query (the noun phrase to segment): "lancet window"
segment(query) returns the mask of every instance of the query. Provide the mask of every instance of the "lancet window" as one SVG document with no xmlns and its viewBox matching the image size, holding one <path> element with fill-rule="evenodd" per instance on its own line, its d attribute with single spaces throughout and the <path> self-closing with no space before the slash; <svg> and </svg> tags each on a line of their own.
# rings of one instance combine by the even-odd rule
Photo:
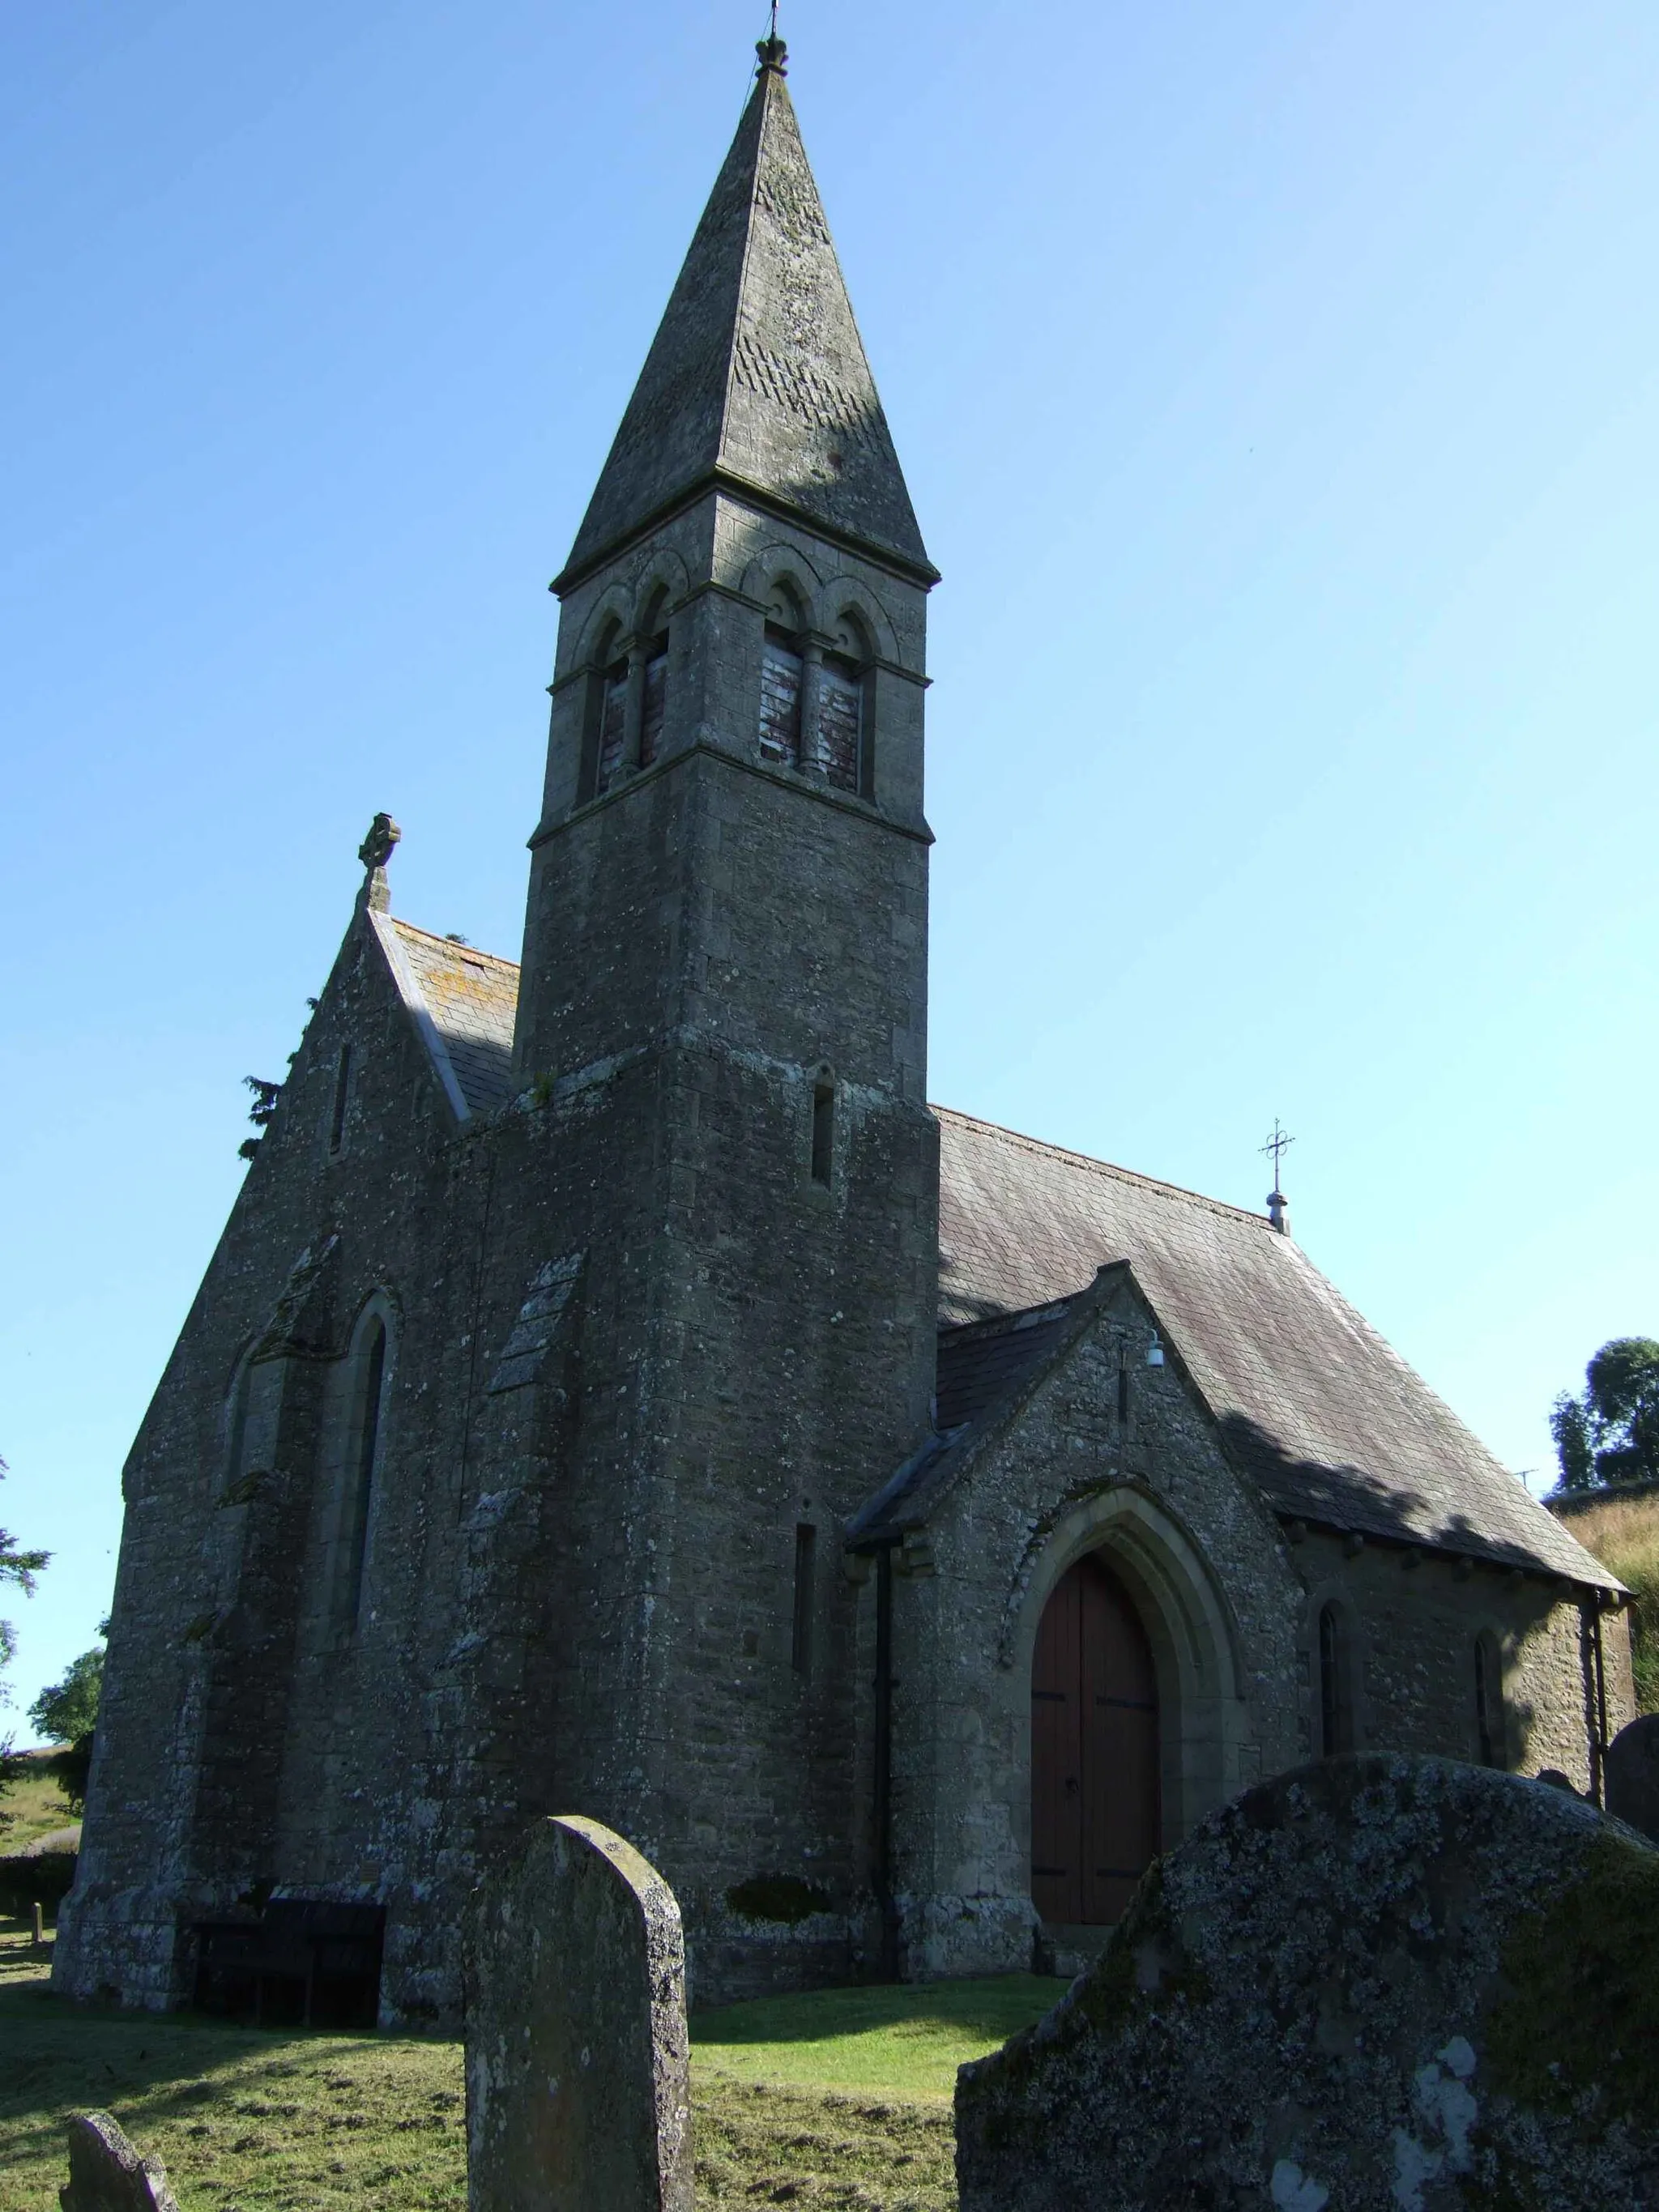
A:
<svg viewBox="0 0 1659 2212">
<path fill-rule="evenodd" d="M 825 651 L 818 673 L 815 719 L 815 763 L 832 786 L 854 792 L 867 788 L 864 759 L 868 651 L 867 641 L 856 616 L 848 613 L 838 625 L 835 649 Z"/>
<path fill-rule="evenodd" d="M 1507 1765 L 1502 1677 L 1502 1660 L 1496 1638 L 1485 1632 L 1475 1641 L 1474 1654 L 1474 1686 L 1479 1762 L 1486 1766 L 1501 1768 Z"/>
<path fill-rule="evenodd" d="M 1317 1650 L 1322 1756 L 1333 1757 L 1354 1749 L 1352 1684 L 1352 1656 L 1348 1626 L 1337 1606 L 1329 1602 L 1321 1608 L 1317 1626 Z"/>
<path fill-rule="evenodd" d="M 811 1179 L 817 1183 L 827 1188 L 832 1183 L 834 1170 L 836 1086 L 833 1075 L 827 1068 L 820 1071 L 814 1082 L 811 1164 Z"/>
<path fill-rule="evenodd" d="M 597 769 L 594 787 L 596 795 L 611 787 L 620 775 L 625 761 L 629 674 L 628 659 L 617 653 L 618 633 L 614 624 L 607 634 L 601 650 L 601 665 L 596 678 L 598 736 Z"/>
<path fill-rule="evenodd" d="M 805 667 L 803 633 L 805 611 L 787 585 L 780 585 L 772 596 L 763 644 L 759 737 L 762 760 L 796 768 L 801 763 L 802 717 Z"/>
<path fill-rule="evenodd" d="M 668 637 L 665 627 L 666 592 L 659 588 L 650 602 L 644 622 L 646 641 L 641 649 L 643 659 L 639 764 L 642 768 L 652 765 L 660 751 L 667 702 Z"/>
<path fill-rule="evenodd" d="M 377 1467 L 384 1427 L 389 1345 L 386 1324 L 380 1312 L 371 1310 L 360 1324 L 353 1343 L 348 1404 L 349 1424 L 343 1468 L 343 1490 L 340 1544 L 339 1615 L 348 1632 L 356 1626 L 362 1607 Z"/>
</svg>

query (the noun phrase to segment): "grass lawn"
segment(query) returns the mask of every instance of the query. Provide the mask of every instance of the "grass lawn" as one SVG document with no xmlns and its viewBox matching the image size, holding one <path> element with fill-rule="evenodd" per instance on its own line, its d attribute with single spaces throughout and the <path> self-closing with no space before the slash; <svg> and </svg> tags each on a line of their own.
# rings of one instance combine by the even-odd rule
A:
<svg viewBox="0 0 1659 2212">
<path fill-rule="evenodd" d="M 0 1796 L 0 1815 L 10 1816 L 0 1827 L 0 1853 L 14 1853 L 48 1835 L 63 1838 L 60 1848 L 74 1850 L 78 1841 L 80 1821 L 61 1793 L 56 1775 L 47 1764 L 50 1753 L 30 1759 L 30 1765 L 39 1771 L 25 1772 Z"/>
<path fill-rule="evenodd" d="M 0 2212 L 51 2212 L 67 2171 L 62 2122 L 71 2110 L 109 2109 L 143 2149 L 161 2158 L 184 2212 L 416 2212 L 465 2205 L 465 2129 L 460 2045 L 455 2041 L 238 2029 L 188 2015 L 155 2016 L 66 2007 L 52 1999 L 21 1925 L 0 1922 Z M 1060 1995 L 1061 1983 L 1016 1977 L 917 1990 L 866 1989 L 769 2001 L 698 2015 L 693 2025 L 693 2090 L 698 2207 L 783 2203 L 864 2212 L 948 2212 L 955 2205 L 950 2095 L 956 2066 L 1031 2021 Z"/>
</svg>

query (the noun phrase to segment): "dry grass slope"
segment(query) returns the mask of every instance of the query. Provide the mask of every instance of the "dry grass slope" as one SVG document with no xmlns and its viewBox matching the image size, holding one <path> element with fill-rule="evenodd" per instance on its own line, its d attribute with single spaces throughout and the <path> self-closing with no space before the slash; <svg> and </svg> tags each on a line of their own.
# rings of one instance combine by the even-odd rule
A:
<svg viewBox="0 0 1659 2212">
<path fill-rule="evenodd" d="M 0 1923 L 0 2212 L 44 2212 L 66 2174 L 63 2123 L 70 2112 L 100 2106 L 163 2162 L 185 2212 L 459 2212 L 465 2197 L 463 2070 L 459 2043 L 364 2036 L 262 2033 L 185 2015 L 149 2016 L 67 2008 L 52 2000 L 21 1925 Z M 762 2005 L 706 2017 L 694 2055 L 694 2118 L 699 2208 L 790 2204 L 850 2212 L 951 2212 L 956 2203 L 949 2086 L 955 2065 L 1035 2018 L 1060 1994 L 1060 1984 L 1012 1977 L 1008 1984 L 954 1984 L 951 1991 L 861 1991 L 780 2002 L 780 2041 L 766 2043 Z M 899 2095 L 848 2086 L 891 2069 L 899 2076 Z"/>
<path fill-rule="evenodd" d="M 1626 1584 L 1636 1600 L 1632 1625 L 1636 1694 L 1638 1711 L 1659 1711 L 1659 1497 L 1626 1499 L 1613 1498 L 1568 1516 L 1565 1522 L 1571 1534 Z"/>
<path fill-rule="evenodd" d="M 76 1849 L 78 1843 L 80 1822 L 59 1790 L 57 1778 L 48 1764 L 52 1753 L 29 1754 L 31 1769 L 0 1796 L 0 1854 L 10 1854 L 51 1836 L 61 1849 Z"/>
</svg>

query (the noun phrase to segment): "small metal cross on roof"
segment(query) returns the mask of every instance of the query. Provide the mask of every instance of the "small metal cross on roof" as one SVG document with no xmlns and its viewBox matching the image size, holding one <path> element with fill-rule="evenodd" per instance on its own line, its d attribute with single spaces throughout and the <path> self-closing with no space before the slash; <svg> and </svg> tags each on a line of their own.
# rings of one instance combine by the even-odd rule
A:
<svg viewBox="0 0 1659 2212">
<path fill-rule="evenodd" d="M 1283 1129 L 1276 1115 L 1273 1132 L 1267 1141 L 1259 1149 L 1263 1155 L 1271 1155 L 1273 1162 L 1274 1195 L 1279 1194 L 1280 1167 L 1283 1153 L 1296 1139 Z"/>
</svg>

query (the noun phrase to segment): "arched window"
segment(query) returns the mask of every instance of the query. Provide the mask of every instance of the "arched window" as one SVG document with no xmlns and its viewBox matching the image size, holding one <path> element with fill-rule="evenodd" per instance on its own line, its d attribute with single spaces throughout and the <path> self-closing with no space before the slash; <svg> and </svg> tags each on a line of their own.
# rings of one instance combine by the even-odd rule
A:
<svg viewBox="0 0 1659 2212">
<path fill-rule="evenodd" d="M 642 769 L 652 764 L 660 750 L 666 707 L 669 642 L 666 626 L 667 591 L 659 586 L 648 603 L 641 629 L 642 643 L 640 648 L 643 660 L 639 763 Z"/>
<path fill-rule="evenodd" d="M 817 686 L 814 763 L 831 785 L 848 791 L 867 791 L 869 781 L 866 761 L 867 667 L 871 656 L 867 634 L 858 615 L 848 610 L 837 623 L 835 647 L 823 654 Z"/>
<path fill-rule="evenodd" d="M 362 1610 L 376 1469 L 384 1424 L 388 1358 L 388 1336 L 385 1320 L 378 1311 L 371 1310 L 360 1324 L 351 1352 L 346 1462 L 343 1468 L 344 1493 L 340 1539 L 340 1620 L 347 1632 L 355 1628 Z"/>
<path fill-rule="evenodd" d="M 353 1073 L 353 1050 L 349 1042 L 342 1045 L 337 1055 L 331 1102 L 327 1152 L 331 1158 L 337 1158 L 345 1148 L 347 1116 L 350 1099 Z"/>
<path fill-rule="evenodd" d="M 1480 1765 L 1502 1769 L 1508 1765 L 1502 1673 L 1502 1656 L 1497 1638 L 1485 1631 L 1476 1638 L 1474 1649 L 1474 1685 L 1478 1755 Z"/>
<path fill-rule="evenodd" d="M 613 621 L 602 635 L 597 666 L 591 680 L 593 687 L 593 713 L 596 722 L 597 751 L 594 793 L 597 796 L 615 783 L 624 763 L 627 717 L 628 660 L 620 652 L 620 626 Z"/>
<path fill-rule="evenodd" d="M 800 602 L 789 585 L 780 581 L 771 595 L 763 645 L 759 726 L 760 754 L 763 762 L 795 767 L 800 765 L 801 755 L 805 613 Z"/>
<path fill-rule="evenodd" d="M 246 1471 L 244 1465 L 251 1390 L 252 1352 L 244 1356 L 238 1364 L 227 1405 L 225 1423 L 227 1443 L 222 1488 L 228 1494 L 241 1482 Z"/>
<path fill-rule="evenodd" d="M 1355 1747 L 1353 1720 L 1352 1656 L 1347 1625 L 1336 1604 L 1328 1603 L 1321 1608 L 1317 1626 L 1317 1656 L 1320 1702 L 1320 1753 L 1327 1758 L 1352 1751 Z"/>
</svg>

